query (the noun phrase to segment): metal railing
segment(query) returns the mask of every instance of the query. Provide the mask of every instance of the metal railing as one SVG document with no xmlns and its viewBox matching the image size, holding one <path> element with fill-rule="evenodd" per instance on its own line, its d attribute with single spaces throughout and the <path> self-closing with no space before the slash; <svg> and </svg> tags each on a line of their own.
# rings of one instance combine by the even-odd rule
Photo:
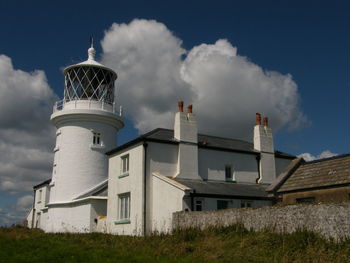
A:
<svg viewBox="0 0 350 263">
<path fill-rule="evenodd" d="M 106 111 L 114 113 L 120 115 L 118 116 L 122 116 L 122 108 L 120 108 L 118 114 L 116 111 L 115 102 L 113 102 L 113 104 L 103 102 L 105 101 L 87 100 L 71 100 L 69 101 L 61 100 L 54 103 L 53 110 L 54 113 L 58 111 L 60 111 L 64 109 L 94 109 Z"/>
</svg>

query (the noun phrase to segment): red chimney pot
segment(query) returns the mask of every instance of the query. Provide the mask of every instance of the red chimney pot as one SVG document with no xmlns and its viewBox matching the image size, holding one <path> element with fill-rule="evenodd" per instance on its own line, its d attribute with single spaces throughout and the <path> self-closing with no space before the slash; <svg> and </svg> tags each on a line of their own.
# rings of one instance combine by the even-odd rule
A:
<svg viewBox="0 0 350 263">
<path fill-rule="evenodd" d="M 187 109 L 187 113 L 192 114 L 192 111 L 193 107 L 191 103 L 190 105 L 188 105 Z"/>
<path fill-rule="evenodd" d="M 256 125 L 259 125 L 260 127 L 261 123 L 261 114 L 260 113 L 256 113 Z"/>
<path fill-rule="evenodd" d="M 268 127 L 268 117 L 264 117 L 264 126 L 267 127 Z"/>
<path fill-rule="evenodd" d="M 178 101 L 178 112 L 183 112 L 183 108 L 184 102 L 182 101 Z"/>
</svg>

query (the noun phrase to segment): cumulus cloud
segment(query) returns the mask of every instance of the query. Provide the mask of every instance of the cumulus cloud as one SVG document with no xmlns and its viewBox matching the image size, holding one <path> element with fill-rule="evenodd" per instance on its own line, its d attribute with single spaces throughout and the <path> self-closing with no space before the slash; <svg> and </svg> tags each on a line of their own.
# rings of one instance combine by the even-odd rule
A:
<svg viewBox="0 0 350 263">
<path fill-rule="evenodd" d="M 298 156 L 298 157 L 302 157 L 305 161 L 312 161 L 320 159 L 328 158 L 331 157 L 339 155 L 328 150 L 326 150 L 317 155 L 316 156 L 309 153 L 303 153 L 299 155 Z"/>
<path fill-rule="evenodd" d="M 152 20 L 148 21 L 144 20 L 135 20 L 129 24 L 113 24 L 109 30 L 105 33 L 105 36 L 101 43 L 103 50 L 103 63 L 115 69 L 119 76 L 116 85 L 118 87 L 116 100 L 123 105 L 125 111 L 133 120 L 136 127 L 141 131 L 145 131 L 160 126 L 169 126 L 173 111 L 176 106 L 176 101 L 180 99 L 191 101 L 194 96 L 190 86 L 181 79 L 180 72 L 182 62 L 181 58 L 186 52 L 181 46 L 181 41 L 177 38 L 162 24 Z"/>
<path fill-rule="evenodd" d="M 274 71 L 266 71 L 246 58 L 237 54 L 237 48 L 226 40 L 222 39 L 213 44 L 201 44 L 188 51 L 183 49 L 181 40 L 176 37 L 164 24 L 151 20 L 143 20 L 137 19 L 128 24 L 113 24 L 110 29 L 106 31 L 102 42 L 103 54 L 102 59 L 105 64 L 116 70 L 119 75 L 117 97 L 117 101 L 124 106 L 127 116 L 133 119 L 136 127 L 142 133 L 157 127 L 172 127 L 174 111 L 176 110 L 176 101 L 182 99 L 187 103 L 193 103 L 195 112 L 199 120 L 199 132 L 239 138 L 250 139 L 255 113 L 260 112 L 270 117 L 272 128 L 277 130 L 283 127 L 296 128 L 306 122 L 306 118 L 300 109 L 299 102 L 298 87 L 290 75 L 284 75 Z"/>
<path fill-rule="evenodd" d="M 17 200 L 16 206 L 16 210 L 22 212 L 29 212 L 31 207 L 32 207 L 33 203 L 33 195 L 25 195 Z"/>
<path fill-rule="evenodd" d="M 0 190 L 10 192 L 31 191 L 33 185 L 49 177 L 51 172 L 52 149 L 54 141 L 54 128 L 49 121 L 49 117 L 52 111 L 52 106 L 57 97 L 49 86 L 44 72 L 39 70 L 32 72 L 27 72 L 16 69 L 14 69 L 10 58 L 4 55 L 0 55 L 0 156 Z"/>
</svg>

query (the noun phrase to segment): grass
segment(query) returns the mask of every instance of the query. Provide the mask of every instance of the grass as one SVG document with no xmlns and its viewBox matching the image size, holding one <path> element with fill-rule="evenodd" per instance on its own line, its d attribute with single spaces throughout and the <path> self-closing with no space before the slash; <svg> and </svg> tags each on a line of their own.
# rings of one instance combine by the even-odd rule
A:
<svg viewBox="0 0 350 263">
<path fill-rule="evenodd" d="M 0 228 L 0 262 L 19 262 L 52 262 L 56 263 L 65 262 L 140 262 L 144 263 L 151 262 L 263 262 L 350 262 L 350 240 L 345 240 L 341 242 L 328 241 L 313 233 L 302 231 L 290 234 L 278 234 L 268 231 L 256 233 L 245 229 L 238 225 L 226 227 L 212 228 L 202 231 L 195 229 L 177 231 L 171 235 L 153 235 L 145 237 L 138 237 L 116 236 L 98 233 L 88 234 L 46 234 L 36 229 L 31 230 L 21 227 Z"/>
</svg>

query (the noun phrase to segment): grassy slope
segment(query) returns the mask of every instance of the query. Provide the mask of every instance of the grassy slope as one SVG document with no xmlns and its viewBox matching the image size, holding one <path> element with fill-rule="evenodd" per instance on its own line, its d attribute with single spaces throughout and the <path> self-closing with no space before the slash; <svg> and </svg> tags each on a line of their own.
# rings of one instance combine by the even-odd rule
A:
<svg viewBox="0 0 350 263">
<path fill-rule="evenodd" d="M 0 262 L 52 262 L 56 263 L 63 262 L 152 262 L 304 262 L 350 262 L 350 240 L 339 243 L 325 241 L 313 233 L 303 232 L 281 235 L 268 232 L 256 233 L 242 229 L 238 225 L 229 227 L 210 229 L 204 231 L 194 230 L 179 231 L 171 235 L 155 235 L 143 238 L 139 237 L 130 237 L 114 236 L 103 234 L 45 234 L 38 230 L 30 230 L 20 227 L 0 228 Z"/>
</svg>

